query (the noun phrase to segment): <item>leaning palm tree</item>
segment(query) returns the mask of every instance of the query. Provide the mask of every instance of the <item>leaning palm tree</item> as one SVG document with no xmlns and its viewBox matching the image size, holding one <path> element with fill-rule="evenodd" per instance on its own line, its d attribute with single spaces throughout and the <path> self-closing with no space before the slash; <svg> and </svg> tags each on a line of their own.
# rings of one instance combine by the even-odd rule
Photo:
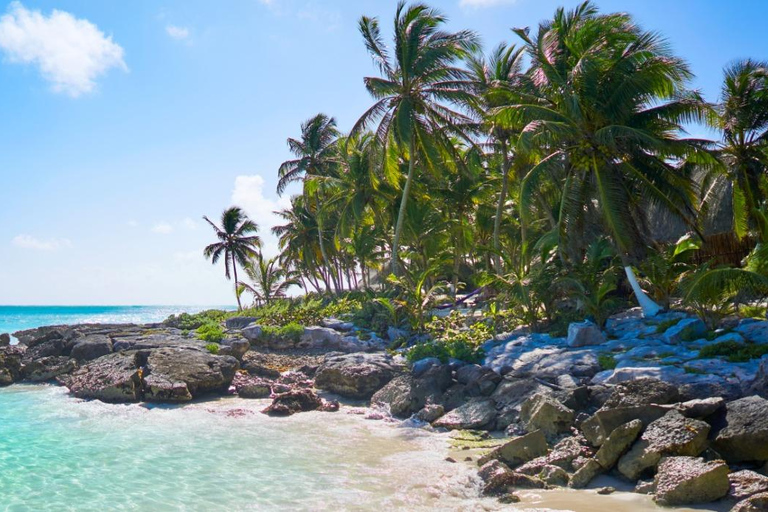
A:
<svg viewBox="0 0 768 512">
<path fill-rule="evenodd" d="M 288 138 L 288 147 L 297 158 L 281 163 L 278 173 L 277 193 L 281 195 L 291 182 L 304 181 L 304 194 L 315 203 L 315 213 L 318 225 L 318 237 L 320 249 L 326 271 L 333 279 L 333 269 L 325 245 L 319 198 L 320 188 L 324 179 L 333 174 L 333 169 L 338 163 L 338 148 L 337 139 L 339 135 L 335 119 L 321 113 L 301 124 L 301 139 Z M 338 282 L 335 285 L 338 290 Z"/>
<path fill-rule="evenodd" d="M 362 116 L 352 129 L 353 136 L 366 129 L 368 125 L 378 121 L 377 136 L 384 149 L 393 141 L 401 148 L 408 161 L 407 176 L 402 191 L 392 246 L 392 272 L 398 274 L 398 252 L 408 200 L 417 163 L 423 167 L 432 169 L 439 165 L 450 165 L 454 151 L 450 139 L 452 133 L 466 138 L 468 118 L 447 105 L 466 103 L 471 95 L 467 72 L 456 66 L 457 61 L 478 48 L 478 38 L 471 30 L 451 33 L 440 30 L 447 20 L 441 13 L 422 4 L 415 4 L 408 7 L 401 0 L 397 7 L 394 23 L 394 47 L 391 51 L 384 45 L 377 18 L 362 17 L 358 24 L 367 48 L 383 77 L 368 77 L 364 79 L 366 88 L 376 101 Z"/>
<path fill-rule="evenodd" d="M 234 277 L 235 291 L 239 310 L 241 310 L 240 295 L 238 291 L 237 265 L 245 266 L 251 258 L 256 255 L 256 250 L 261 247 L 261 238 L 257 235 L 258 229 L 257 224 L 250 220 L 244 212 L 238 207 L 230 207 L 221 214 L 221 226 L 218 226 L 207 217 L 203 217 L 213 228 L 219 241 L 209 245 L 204 250 L 205 257 L 215 264 L 223 257 L 225 265 L 225 275 L 227 279 Z"/>
<path fill-rule="evenodd" d="M 280 266 L 278 257 L 266 258 L 259 251 L 255 258 L 245 265 L 244 269 L 252 283 L 240 283 L 238 290 L 238 295 L 247 291 L 253 295 L 255 303 L 269 304 L 273 299 L 285 297 L 288 290 L 291 286 L 300 286 L 295 273 Z"/>
<path fill-rule="evenodd" d="M 631 266 L 641 259 L 648 245 L 644 211 L 650 206 L 661 209 L 695 226 L 695 191 L 691 177 L 673 164 L 687 158 L 707 158 L 699 143 L 679 138 L 683 124 L 700 119 L 712 112 L 698 95 L 684 88 L 692 75 L 686 63 L 671 53 L 668 44 L 656 33 L 643 31 L 628 14 L 601 14 L 587 1 L 569 13 L 559 8 L 553 19 L 541 25 L 536 36 L 529 36 L 527 30 L 517 28 L 516 32 L 524 41 L 532 63 L 530 74 L 536 88 L 536 97 L 499 110 L 499 114 L 509 120 L 523 119 L 528 123 L 525 129 L 546 141 L 549 148 L 545 157 L 527 173 L 520 187 L 521 218 L 525 219 L 537 189 L 554 175 L 563 176 L 558 222 L 561 249 L 581 248 L 590 241 L 583 235 L 590 224 L 597 221 L 611 237 L 621 258 L 628 279 L 646 315 L 651 316 L 661 309 L 639 287 Z"/>
</svg>

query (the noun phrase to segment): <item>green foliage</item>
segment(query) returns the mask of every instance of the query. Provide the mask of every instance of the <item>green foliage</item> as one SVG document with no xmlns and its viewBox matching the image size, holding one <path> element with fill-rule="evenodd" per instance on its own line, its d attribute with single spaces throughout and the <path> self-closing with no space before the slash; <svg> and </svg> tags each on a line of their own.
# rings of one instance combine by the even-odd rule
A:
<svg viewBox="0 0 768 512">
<path fill-rule="evenodd" d="M 768 312 L 768 308 L 763 305 L 743 305 L 739 307 L 739 317 L 745 318 L 766 319 L 766 315 Z"/>
<path fill-rule="evenodd" d="M 671 327 L 679 323 L 680 319 L 670 319 L 665 321 L 658 323 L 655 330 L 656 334 L 661 334 L 667 331 Z"/>
<path fill-rule="evenodd" d="M 205 347 L 208 352 L 212 354 L 218 354 L 220 348 L 219 344 L 215 343 L 207 343 Z"/>
<path fill-rule="evenodd" d="M 751 360 L 760 358 L 768 353 L 768 344 L 743 343 L 731 340 L 717 343 L 703 347 L 699 353 L 699 358 L 713 358 L 718 357 L 725 358 L 727 361 L 736 363 L 741 362 L 746 362 Z"/>
<path fill-rule="evenodd" d="M 435 318 L 425 326 L 427 331 L 432 337 L 431 341 L 419 343 L 410 348 L 406 355 L 409 361 L 414 361 L 427 357 L 436 357 L 445 363 L 450 357 L 471 363 L 481 363 L 486 355 L 481 345 L 493 337 L 492 330 L 485 321 L 477 322 L 467 326 L 466 320 L 459 312 L 455 311 L 443 318 Z"/>
<path fill-rule="evenodd" d="M 224 338 L 224 331 L 220 324 L 211 322 L 198 327 L 196 330 L 197 337 L 202 340 L 211 343 L 220 343 Z"/>
<path fill-rule="evenodd" d="M 219 323 L 224 321 L 231 313 L 221 310 L 207 310 L 201 312 L 192 314 L 184 312 L 177 315 L 172 315 L 163 322 L 167 326 L 189 331 L 194 330 L 205 324 L 212 323 Z"/>
<path fill-rule="evenodd" d="M 693 374 L 700 375 L 707 374 L 705 370 L 699 368 L 686 365 L 682 367 L 687 374 Z"/>
<path fill-rule="evenodd" d="M 653 253 L 642 261 L 639 267 L 642 276 L 639 280 L 643 288 L 649 293 L 651 297 L 663 307 L 668 309 L 673 294 L 677 291 L 680 280 L 692 267 L 688 262 L 691 255 L 701 247 L 701 242 L 690 235 L 685 235 L 678 240 L 676 244 L 668 246 L 658 252 Z"/>
<path fill-rule="evenodd" d="M 598 363 L 600 367 L 603 371 L 608 370 L 612 370 L 616 368 L 617 362 L 612 354 L 606 354 L 602 354 L 598 355 Z"/>
</svg>

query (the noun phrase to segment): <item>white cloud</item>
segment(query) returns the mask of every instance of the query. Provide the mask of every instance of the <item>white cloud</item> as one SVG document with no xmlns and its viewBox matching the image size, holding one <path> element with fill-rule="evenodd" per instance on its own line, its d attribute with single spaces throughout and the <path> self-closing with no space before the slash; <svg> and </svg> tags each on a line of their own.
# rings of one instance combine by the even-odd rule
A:
<svg viewBox="0 0 768 512">
<path fill-rule="evenodd" d="M 279 251 L 277 239 L 271 232 L 271 228 L 284 222 L 272 212 L 290 207 L 290 201 L 288 197 L 284 196 L 276 200 L 265 197 L 264 192 L 265 181 L 262 176 L 258 175 L 242 175 L 236 177 L 231 200 L 233 204 L 242 207 L 251 219 L 259 225 L 259 234 L 264 244 L 263 251 L 269 257 L 276 255 Z"/>
<path fill-rule="evenodd" d="M 169 24 L 166 27 L 166 33 L 172 38 L 178 40 L 186 40 L 190 37 L 190 32 L 188 28 Z"/>
<path fill-rule="evenodd" d="M 96 85 L 95 80 L 113 67 L 128 70 L 123 58 L 123 49 L 88 20 L 76 18 L 68 12 L 54 10 L 47 16 L 36 10 L 28 10 L 19 2 L 14 1 L 9 5 L 8 12 L 0 18 L 0 46 L 9 62 L 36 65 L 44 79 L 50 82 L 54 91 L 66 93 L 73 97 L 92 91 Z"/>
<path fill-rule="evenodd" d="M 64 238 L 39 239 L 31 235 L 23 234 L 15 237 L 12 241 L 13 245 L 20 248 L 47 251 L 53 251 L 64 248 L 68 248 L 72 246 L 71 240 Z"/>
<path fill-rule="evenodd" d="M 151 229 L 152 232 L 159 234 L 169 234 L 173 232 L 173 226 L 166 222 L 161 222 L 154 225 Z"/>
<path fill-rule="evenodd" d="M 516 2 L 516 0 L 460 0 L 459 4 L 461 7 L 480 8 L 491 7 L 506 4 L 511 4 Z"/>
</svg>

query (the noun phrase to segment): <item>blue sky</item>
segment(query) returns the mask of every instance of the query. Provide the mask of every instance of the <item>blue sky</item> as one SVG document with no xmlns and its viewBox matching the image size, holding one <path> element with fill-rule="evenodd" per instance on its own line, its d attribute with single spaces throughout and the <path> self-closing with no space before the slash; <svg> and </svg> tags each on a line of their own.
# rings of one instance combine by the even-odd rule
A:
<svg viewBox="0 0 768 512">
<path fill-rule="evenodd" d="M 267 252 L 274 253 L 277 245 L 267 232 L 276 219 L 269 213 L 287 202 L 274 194 L 277 166 L 289 157 L 285 137 L 297 135 L 300 122 L 320 111 L 336 116 L 342 129 L 348 129 L 370 102 L 361 78 L 375 72 L 355 26 L 361 14 L 379 16 L 387 36 L 396 2 L 379 0 L 230 0 L 221 3 L 200 0 L 64 1 L 28 1 L 0 5 L 0 119 L 0 304 L 232 304 L 231 285 L 223 279 L 223 268 L 213 267 L 202 258 L 202 247 L 212 239 L 210 229 L 200 221 L 203 214 L 215 217 L 231 203 L 241 204 L 262 227 Z M 758 0 L 731 3 L 718 0 L 628 1 L 598 1 L 602 11 L 630 11 L 644 27 L 666 34 L 677 53 L 688 60 L 697 77 L 693 85 L 715 101 L 723 65 L 736 58 L 768 59 L 768 39 L 764 31 L 768 3 Z M 449 15 L 451 29 L 476 29 L 488 48 L 515 38 L 509 27 L 533 26 L 560 5 L 573 6 L 577 2 L 541 0 L 442 0 L 429 3 Z"/>
</svg>

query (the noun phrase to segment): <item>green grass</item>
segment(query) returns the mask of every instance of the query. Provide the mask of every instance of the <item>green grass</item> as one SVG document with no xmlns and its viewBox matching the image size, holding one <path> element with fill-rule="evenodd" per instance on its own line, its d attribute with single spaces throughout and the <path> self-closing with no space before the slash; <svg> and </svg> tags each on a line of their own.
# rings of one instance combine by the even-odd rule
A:
<svg viewBox="0 0 768 512">
<path fill-rule="evenodd" d="M 656 334 L 662 334 L 668 330 L 671 327 L 678 324 L 681 319 L 671 319 L 659 323 L 656 327 Z"/>
<path fill-rule="evenodd" d="M 743 343 L 731 340 L 713 344 L 702 348 L 699 353 L 699 358 L 703 359 L 719 357 L 733 363 L 744 362 L 760 358 L 768 353 L 768 344 Z"/>
<path fill-rule="evenodd" d="M 214 343 L 210 343 L 205 346 L 209 353 L 214 354 L 218 354 L 220 348 L 218 344 Z"/>
<path fill-rule="evenodd" d="M 207 323 L 197 328 L 196 331 L 197 337 L 202 340 L 209 343 L 220 343 L 224 337 L 224 329 L 217 323 Z"/>
<path fill-rule="evenodd" d="M 616 368 L 617 362 L 612 354 L 599 354 L 598 357 L 598 362 L 602 370 L 611 370 Z"/>
<path fill-rule="evenodd" d="M 689 374 L 693 374 L 702 375 L 708 373 L 704 370 L 699 368 L 688 366 L 684 366 L 683 368 L 686 373 Z"/>
</svg>

